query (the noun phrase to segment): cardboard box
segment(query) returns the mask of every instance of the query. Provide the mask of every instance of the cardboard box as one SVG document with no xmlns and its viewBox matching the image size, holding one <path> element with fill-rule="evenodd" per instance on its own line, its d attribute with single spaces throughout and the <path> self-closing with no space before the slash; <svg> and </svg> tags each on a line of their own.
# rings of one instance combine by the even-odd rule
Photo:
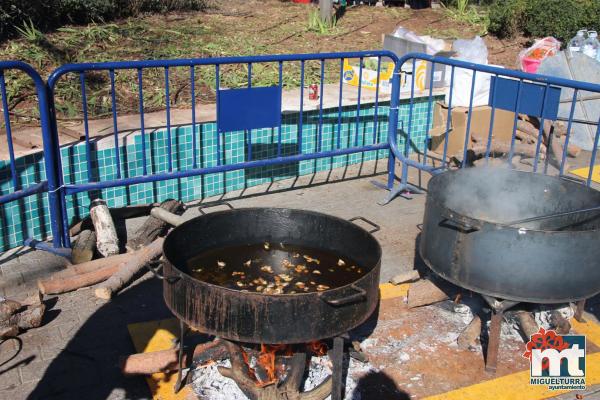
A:
<svg viewBox="0 0 600 400">
<path fill-rule="evenodd" d="M 359 86 L 359 75 L 361 79 L 361 88 L 375 90 L 377 86 L 377 57 L 368 57 L 367 62 L 375 65 L 375 69 L 368 68 L 364 64 L 361 73 L 359 65 L 351 65 L 348 59 L 344 59 L 343 70 L 343 79 L 344 83 L 354 86 Z M 381 93 L 391 93 L 391 81 L 394 70 L 394 64 L 388 61 L 386 62 L 382 59 L 380 66 L 379 88 Z"/>
<path fill-rule="evenodd" d="M 383 35 L 383 49 L 391 51 L 395 53 L 399 58 L 410 52 L 426 53 L 426 44 L 413 42 L 405 39 L 396 37 L 392 35 Z M 412 62 L 405 63 L 402 67 L 402 72 L 416 76 L 415 88 L 422 91 L 431 87 L 431 73 L 432 63 L 422 60 L 417 60 L 415 64 L 416 73 L 412 74 Z M 433 74 L 433 88 L 446 87 L 446 65 L 436 64 Z M 453 53 L 444 51 L 436 54 L 445 57 L 450 57 Z M 450 50 L 448 48 L 444 50 Z"/>
<path fill-rule="evenodd" d="M 448 140 L 447 155 L 450 156 L 462 153 L 465 139 L 469 113 L 469 107 L 453 107 L 451 111 L 451 118 L 450 129 L 448 133 Z M 429 149 L 439 154 L 443 154 L 444 142 L 446 130 L 448 113 L 448 108 L 446 104 L 442 102 L 437 102 L 434 107 L 432 123 L 433 128 L 429 132 L 430 140 L 429 145 Z M 467 148 L 471 148 L 474 141 L 487 143 L 489 131 L 491 115 L 491 106 L 481 106 L 479 107 L 473 107 L 472 112 L 470 130 L 470 139 Z M 515 113 L 496 108 L 494 114 L 494 124 L 492 134 L 492 141 L 506 141 L 510 142 L 513 130 Z"/>
</svg>

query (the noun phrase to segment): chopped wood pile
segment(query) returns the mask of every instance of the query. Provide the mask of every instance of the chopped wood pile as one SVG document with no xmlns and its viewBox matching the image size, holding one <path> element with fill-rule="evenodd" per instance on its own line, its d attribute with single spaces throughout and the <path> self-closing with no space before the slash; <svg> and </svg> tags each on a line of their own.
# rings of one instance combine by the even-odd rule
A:
<svg viewBox="0 0 600 400">
<path fill-rule="evenodd" d="M 121 214 L 127 216 L 127 213 L 116 213 L 109 209 L 103 200 L 96 200 L 91 204 L 89 221 L 80 223 L 76 231 L 77 237 L 73 242 L 71 266 L 37 282 L 41 294 L 59 294 L 98 284 L 94 292 L 96 297 L 107 300 L 124 288 L 136 277 L 142 268 L 155 259 L 159 258 L 162 254 L 163 237 L 170 227 L 168 223 L 152 215 L 148 216 L 144 223 L 135 233 L 133 237 L 124 244 L 120 241 L 113 216 Z M 184 210 L 183 203 L 170 199 L 161 203 L 158 207 L 176 215 L 181 215 Z"/>
<path fill-rule="evenodd" d="M 45 306 L 42 302 L 42 296 L 38 293 L 37 295 L 29 297 L 25 301 L 20 302 L 0 297 L 0 339 L 17 336 L 20 331 L 38 327 L 41 325 L 43 316 L 45 311 Z"/>
<path fill-rule="evenodd" d="M 563 155 L 567 132 L 567 126 L 562 122 L 545 120 L 540 133 L 540 122 L 537 118 L 521 115 L 517 121 L 517 126 L 514 146 L 513 151 L 515 155 L 519 155 L 524 159 L 534 159 L 538 148 L 538 139 L 540 138 L 542 142 L 539 147 L 539 160 L 544 160 L 548 157 L 550 162 L 555 166 L 559 168 Z M 481 137 L 476 135 L 472 135 L 468 153 L 468 162 L 472 162 L 486 156 L 487 148 L 487 137 Z M 490 147 L 490 157 L 504 157 L 510 152 L 511 144 L 508 140 L 492 140 Z M 567 157 L 577 157 L 582 149 L 570 142 L 567 149 Z M 453 154 L 451 158 L 455 161 L 461 160 L 463 155 L 462 151 L 457 154 Z M 564 168 L 568 169 L 568 161 L 566 158 Z"/>
</svg>

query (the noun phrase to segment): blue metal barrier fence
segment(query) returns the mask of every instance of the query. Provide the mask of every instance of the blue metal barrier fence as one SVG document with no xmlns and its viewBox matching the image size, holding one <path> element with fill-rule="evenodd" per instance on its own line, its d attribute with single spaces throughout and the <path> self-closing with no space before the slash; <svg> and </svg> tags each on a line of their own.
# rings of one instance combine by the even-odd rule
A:
<svg viewBox="0 0 600 400">
<path fill-rule="evenodd" d="M 95 63 L 64 65 L 55 70 L 45 84 L 36 71 L 27 64 L 16 62 L 0 62 L 0 91 L 9 151 L 12 191 L 0 197 L 0 204 L 21 199 L 30 195 L 48 193 L 54 247 L 70 247 L 67 196 L 107 189 L 220 173 L 261 168 L 368 152 L 388 153 L 388 201 L 399 195 L 421 190 L 408 182 L 409 167 L 434 174 L 455 166 L 465 169 L 472 160 L 473 143 L 480 147 L 479 156 L 486 160 L 500 152 L 510 164 L 516 155 L 528 154 L 532 171 L 563 176 L 568 173 L 568 149 L 577 128 L 582 125 L 594 127 L 595 132 L 590 135 L 589 172 L 583 184 L 590 186 L 600 138 L 599 115 L 589 115 L 583 120 L 578 109 L 586 94 L 600 95 L 600 85 L 510 70 L 421 54 L 409 54 L 400 58 L 388 51 L 337 53 Z M 33 79 L 38 96 L 46 179 L 26 187 L 20 186 L 12 143 L 9 108 L 3 72 L 10 69 L 22 70 Z M 61 165 L 61 148 L 59 142 L 56 105 L 56 90 L 62 79 L 79 80 L 85 150 L 78 157 L 87 167 L 78 172 L 78 179 L 67 179 L 67 166 Z M 93 72 L 108 75 L 108 100 L 112 122 L 111 157 L 101 166 L 92 156 L 92 142 L 86 85 Z M 135 130 L 140 138 L 140 159 L 128 162 L 140 164 L 133 173 L 127 169 L 120 146 L 124 133 L 119 128 L 118 95 L 116 83 L 124 70 L 135 78 L 129 82 L 138 94 L 139 123 Z M 164 79 L 164 89 L 166 123 L 163 141 L 166 148 L 162 170 L 150 164 L 156 129 L 147 126 L 144 102 L 144 74 L 148 69 L 160 70 Z M 179 146 L 191 151 L 191 161 L 186 164 L 175 158 L 178 132 L 172 119 L 170 83 L 174 70 L 187 69 L 187 80 L 192 104 L 187 125 L 191 127 L 191 141 Z M 209 163 L 203 162 L 199 140 L 203 140 L 196 109 L 200 67 L 210 71 L 200 83 L 214 86 L 216 115 L 214 141 L 209 140 L 215 158 Z M 283 104 L 284 68 L 294 67 L 295 79 L 300 89 L 293 151 L 288 151 L 289 140 L 282 118 Z M 305 112 L 306 65 L 317 63 L 317 85 L 321 94 L 313 111 L 311 137 L 306 133 L 309 122 Z M 364 60 L 376 59 L 376 73 L 369 128 L 360 125 L 364 122 L 363 83 Z M 348 103 L 342 100 L 344 81 L 348 79 L 345 61 L 349 59 L 358 59 L 357 97 Z M 459 135 L 452 116 L 457 102 L 457 92 L 467 90 L 465 109 L 466 121 L 464 137 Z M 489 120 L 475 129 L 472 111 L 482 103 L 475 93 L 482 87 L 490 92 L 484 103 L 490 108 Z M 253 73 L 260 65 L 275 64 L 277 73 L 275 83 L 253 85 Z M 247 83 L 233 87 L 223 87 L 222 81 L 232 66 L 244 66 L 247 72 Z M 535 119 L 539 125 L 536 138 L 524 142 L 518 130 L 521 116 Z M 253 135 L 265 129 L 272 131 L 272 149 L 260 155 L 254 147 Z M 324 115 L 325 82 L 338 90 L 337 106 L 330 115 Z M 445 76 L 438 84 L 447 88 L 445 117 L 434 111 L 441 88 L 433 85 L 438 72 Z M 385 99 L 380 95 L 383 65 L 390 62 L 394 65 Z M 510 132 L 504 132 L 504 138 L 495 138 L 500 112 L 510 114 Z M 232 158 L 231 134 L 242 131 L 243 154 Z M 557 120 L 567 124 L 564 137 L 552 133 Z M 561 140 L 562 154 L 550 154 L 552 140 Z M 92 171 L 108 167 L 115 169 L 101 179 Z M 395 161 L 401 162 L 400 184 L 396 186 Z M 335 63 L 336 73 L 326 76 L 325 63 Z M 426 98 L 426 112 L 418 112 L 416 104 Z M 435 118 L 443 118 L 442 126 L 433 127 Z M 325 118 L 330 121 L 331 129 L 325 130 Z M 424 127 L 424 134 L 416 132 L 417 126 Z M 433 128 L 439 128 L 436 138 L 432 137 Z M 454 146 L 458 136 L 461 146 Z"/>
<path fill-rule="evenodd" d="M 526 73 L 519 71 L 416 53 L 410 53 L 396 60 L 394 81 L 392 85 L 389 140 L 390 150 L 394 157 L 390 158 L 390 165 L 395 157 L 402 161 L 401 183 L 392 190 L 386 201 L 391 201 L 394 197 L 411 192 L 419 193 L 420 189 L 408 183 L 408 168 L 412 167 L 434 174 L 438 173 L 448 168 L 448 146 L 453 124 L 452 119 L 453 102 L 456 88 L 455 76 L 457 71 L 467 72 L 467 81 L 470 88 L 467 110 L 466 128 L 460 154 L 453 154 L 461 168 L 468 167 L 468 154 L 472 137 L 471 129 L 476 82 L 482 76 L 490 79 L 488 104 L 491 108 L 491 114 L 485 132 L 485 144 L 484 159 L 489 160 L 491 154 L 495 153 L 493 133 L 496 113 L 500 110 L 510 111 L 514 114 L 511 126 L 510 145 L 506 159 L 509 164 L 518 150 L 516 145 L 518 121 L 521 114 L 537 118 L 539 122 L 538 134 L 535 143 L 535 150 L 531 158 L 532 172 L 541 172 L 548 175 L 552 154 L 544 154 L 543 171 L 538 171 L 542 156 L 543 143 L 548 140 L 547 149 L 551 148 L 551 140 L 561 140 L 550 132 L 545 138 L 545 126 L 553 128 L 553 123 L 560 120 L 567 123 L 566 134 L 561 144 L 563 148 L 562 154 L 554 155 L 555 171 L 557 175 L 564 176 L 566 171 L 568 150 L 574 127 L 581 124 L 595 127 L 595 133 L 591 139 L 591 155 L 588 163 L 589 171 L 583 183 L 590 187 L 600 139 L 600 103 L 595 110 L 597 115 L 588 116 L 589 120 L 575 119 L 578 104 L 586 93 L 588 99 L 597 99 L 600 94 L 600 85 L 592 83 L 571 80 L 550 76 Z M 439 167 L 434 165 L 428 151 L 431 138 L 428 131 L 424 139 L 422 156 L 419 161 L 410 158 L 409 153 L 412 144 L 413 105 L 418 81 L 416 73 L 419 61 L 427 62 L 427 77 L 423 78 L 431 82 L 428 89 L 428 109 L 426 126 L 430 127 L 430 118 L 433 105 L 434 72 L 441 66 L 448 77 L 449 90 L 446 98 L 447 112 L 443 137 L 443 151 L 437 156 L 441 158 Z M 396 133 L 398 121 L 397 114 L 399 98 L 400 75 L 403 70 L 413 71 L 410 92 L 410 109 L 405 134 L 404 149 L 398 146 Z M 388 188 L 392 187 L 395 179 L 394 170 L 390 168 L 388 179 Z"/>
<path fill-rule="evenodd" d="M 0 91 L 3 119 L 3 124 L 6 135 L 9 163 L 9 171 L 11 186 L 9 193 L 0 196 L 0 205 L 20 200 L 33 195 L 48 193 L 50 224 L 54 247 L 62 247 L 63 230 L 61 225 L 60 204 L 57 161 L 54 137 L 51 135 L 47 92 L 45 83 L 38 73 L 28 64 L 17 61 L 0 61 Z M 40 178 L 38 182 L 23 185 L 19 176 L 19 167 L 16 161 L 13 140 L 10 110 L 5 77 L 7 71 L 15 72 L 19 71 L 28 75 L 34 83 L 38 104 L 44 155 L 45 179 Z"/>
<path fill-rule="evenodd" d="M 48 90 L 53 119 L 52 123 L 53 135 L 57 137 L 56 113 L 54 107 L 54 93 L 60 78 L 68 74 L 77 74 L 80 82 L 86 147 L 85 157 L 88 163 L 86 183 L 66 183 L 63 175 L 59 175 L 63 225 L 69 226 L 65 196 L 102 189 L 245 169 L 265 167 L 363 152 L 390 149 L 387 140 L 377 144 L 377 133 L 370 142 L 359 140 L 359 126 L 361 115 L 361 99 L 363 60 L 370 57 L 377 58 L 377 84 L 383 57 L 396 62 L 397 58 L 393 53 L 385 51 L 330 53 L 293 55 L 279 55 L 198 59 L 165 60 L 72 64 L 61 66 L 51 74 L 48 80 Z M 299 84 L 302 89 L 305 85 L 305 64 L 312 61 L 320 63 L 319 87 L 322 94 L 325 83 L 325 62 L 339 62 L 339 97 L 337 138 L 335 144 L 328 150 L 324 150 L 323 135 L 323 94 L 320 99 L 315 151 L 302 152 L 303 135 L 304 90 L 300 90 L 299 109 L 298 146 L 301 150 L 294 154 L 283 154 L 282 125 L 281 127 L 283 64 L 299 64 Z M 180 169 L 173 167 L 172 132 L 169 85 L 170 70 L 177 67 L 189 67 L 189 85 L 193 104 L 195 104 L 196 82 L 196 68 L 201 66 L 214 68 L 214 85 L 216 92 L 216 166 L 203 167 L 197 163 L 198 150 L 195 135 L 192 135 L 192 155 L 193 163 L 190 168 Z M 88 111 L 86 101 L 86 75 L 93 71 L 107 72 L 110 78 L 110 98 L 113 123 L 114 157 L 117 169 L 114 179 L 100 181 L 92 176 L 90 137 L 88 125 Z M 135 176 L 124 177 L 120 166 L 118 117 L 115 90 L 115 73 L 124 70 L 137 71 L 137 85 L 139 96 L 139 130 L 141 137 L 142 173 Z M 167 171 L 150 174 L 146 152 L 146 136 L 143 85 L 143 76 L 145 69 L 158 68 L 164 71 L 164 86 L 166 99 Z M 358 99 L 355 105 L 356 127 L 353 139 L 348 138 L 346 145 L 341 145 L 342 93 L 344 59 L 359 59 Z M 251 131 L 260 128 L 272 128 L 277 130 L 276 149 L 274 156 L 266 159 L 253 159 Z M 226 133 L 240 130 L 245 131 L 248 150 L 244 161 L 228 164 L 223 162 L 227 141 Z M 247 67 L 248 75 L 247 88 L 221 88 L 221 76 L 225 67 L 232 65 L 243 65 Z M 266 63 L 277 63 L 279 80 L 272 86 L 256 87 L 252 85 L 253 66 Z M 379 90 L 376 86 L 374 120 L 378 119 Z M 192 105 L 190 123 L 194 132 L 197 124 L 195 110 Z M 69 244 L 69 236 L 66 228 L 63 233 L 63 242 Z M 392 172 L 395 164 L 390 161 L 389 167 Z"/>
</svg>

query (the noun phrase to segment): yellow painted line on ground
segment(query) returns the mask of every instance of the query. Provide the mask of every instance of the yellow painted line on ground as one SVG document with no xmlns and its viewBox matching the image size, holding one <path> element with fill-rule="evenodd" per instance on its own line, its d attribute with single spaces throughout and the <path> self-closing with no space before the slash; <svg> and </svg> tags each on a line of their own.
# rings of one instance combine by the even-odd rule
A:
<svg viewBox="0 0 600 400">
<path fill-rule="evenodd" d="M 579 322 L 575 319 L 571 319 L 571 325 L 574 331 L 580 334 L 586 335 L 586 340 L 588 343 L 591 342 L 596 345 L 600 347 L 600 325 L 594 322 L 590 321 L 583 323 Z"/>
<path fill-rule="evenodd" d="M 569 392 L 568 390 L 560 391 L 550 391 L 544 386 L 529 385 L 529 371 L 522 371 L 426 398 L 426 400 L 510 400 L 518 398 L 537 399 L 545 399 Z M 174 318 L 127 325 L 137 352 L 151 352 L 172 348 L 174 339 L 178 331 L 178 321 Z M 154 400 L 183 400 L 192 394 L 190 386 L 184 388 L 177 394 L 173 393 L 177 375 L 173 374 L 156 373 L 146 378 Z M 571 323 L 575 332 L 586 335 L 587 341 L 600 347 L 600 325 L 590 321 L 582 323 L 572 319 Z M 600 353 L 587 354 L 586 367 L 586 386 L 600 384 Z M 409 288 L 410 284 L 393 285 L 389 283 L 384 283 L 379 286 L 382 300 L 406 296 Z"/>
<path fill-rule="evenodd" d="M 568 390 L 562 391 L 551 391 L 542 386 L 537 386 L 529 385 L 529 371 L 522 371 L 455 390 L 426 398 L 426 400 L 495 400 L 523 398 L 532 399 L 543 399 L 556 396 L 563 393 L 568 393 Z M 581 323 L 572 318 L 571 323 L 573 329 L 576 333 L 586 335 L 586 342 L 600 346 L 600 325 L 590 321 Z M 600 383 L 600 353 L 587 354 L 586 365 L 586 385 L 589 386 Z"/>
<path fill-rule="evenodd" d="M 544 399 L 570 392 L 568 390 L 558 391 L 554 391 L 548 390 L 546 386 L 529 385 L 530 371 L 523 371 L 504 376 L 452 391 L 428 397 L 424 400 L 485 400 Z M 586 364 L 586 385 L 589 386 L 600 383 L 600 353 L 587 355 Z"/>
<path fill-rule="evenodd" d="M 407 282 L 406 284 L 394 285 L 390 283 L 384 283 L 379 285 L 380 291 L 380 295 L 382 300 L 406 296 L 408 292 L 409 285 Z"/>
<path fill-rule="evenodd" d="M 150 352 L 171 349 L 173 346 L 173 340 L 177 337 L 179 330 L 179 324 L 176 318 L 169 319 L 131 324 L 128 325 L 129 332 L 137 352 Z M 154 400 L 183 400 L 191 397 L 192 393 L 190 386 L 186 386 L 175 395 L 174 388 L 177 378 L 177 373 L 166 374 L 162 373 L 156 373 L 146 377 L 147 382 L 149 386 Z"/>
<path fill-rule="evenodd" d="M 576 175 L 585 179 L 587 179 L 589 174 L 589 167 L 585 167 L 583 168 L 575 169 L 570 171 L 570 173 Z M 592 181 L 597 182 L 595 183 L 600 183 L 600 165 L 594 165 L 593 170 L 592 177 Z"/>
</svg>

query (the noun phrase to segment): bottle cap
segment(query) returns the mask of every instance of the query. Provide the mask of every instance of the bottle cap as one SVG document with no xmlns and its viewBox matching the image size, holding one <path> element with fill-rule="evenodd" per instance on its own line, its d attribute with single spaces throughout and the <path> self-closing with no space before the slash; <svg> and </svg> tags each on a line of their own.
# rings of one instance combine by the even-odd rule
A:
<svg viewBox="0 0 600 400">
<path fill-rule="evenodd" d="M 581 36 L 581 37 L 585 35 L 586 31 L 587 30 L 580 30 L 578 31 L 576 36 Z"/>
<path fill-rule="evenodd" d="M 588 32 L 589 37 L 594 38 L 596 38 L 598 35 L 596 31 L 589 31 L 589 34 Z"/>
</svg>

